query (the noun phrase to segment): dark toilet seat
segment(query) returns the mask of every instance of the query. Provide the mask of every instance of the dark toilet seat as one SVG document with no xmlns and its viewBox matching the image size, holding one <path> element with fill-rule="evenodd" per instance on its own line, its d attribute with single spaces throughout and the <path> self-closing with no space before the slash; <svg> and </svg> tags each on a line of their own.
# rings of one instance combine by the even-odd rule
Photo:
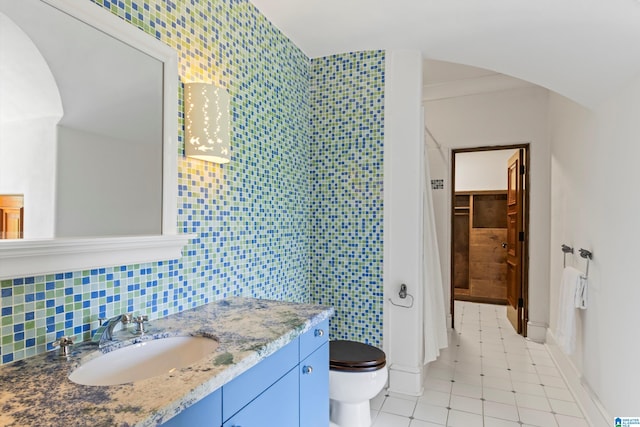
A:
<svg viewBox="0 0 640 427">
<path fill-rule="evenodd" d="M 330 352 L 330 369 L 337 371 L 360 372 L 369 372 L 378 370 L 382 368 L 386 365 L 386 356 L 383 351 L 373 346 L 358 342 L 346 340 L 335 340 L 329 342 Z"/>
</svg>

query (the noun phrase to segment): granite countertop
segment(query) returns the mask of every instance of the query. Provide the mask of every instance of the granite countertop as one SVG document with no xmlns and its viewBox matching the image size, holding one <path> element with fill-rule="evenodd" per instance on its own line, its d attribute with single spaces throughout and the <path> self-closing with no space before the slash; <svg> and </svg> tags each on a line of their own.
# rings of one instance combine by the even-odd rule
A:
<svg viewBox="0 0 640 427">
<path fill-rule="evenodd" d="M 0 367 L 0 426 L 56 426 L 157 426 L 241 374 L 293 340 L 312 327 L 331 316 L 334 309 L 320 306 L 234 297 L 149 322 L 150 330 L 142 339 L 154 339 L 172 336 L 205 336 L 219 341 L 219 347 L 210 355 L 185 368 L 162 375 L 126 384 L 110 386 L 85 386 L 70 382 L 68 376 L 83 358 L 90 358 L 97 349 L 97 345 L 89 343 L 74 345 L 68 358 L 60 357 L 59 351 L 53 351 Z M 140 339 L 127 330 L 115 335 L 119 346 L 131 344 Z"/>
</svg>

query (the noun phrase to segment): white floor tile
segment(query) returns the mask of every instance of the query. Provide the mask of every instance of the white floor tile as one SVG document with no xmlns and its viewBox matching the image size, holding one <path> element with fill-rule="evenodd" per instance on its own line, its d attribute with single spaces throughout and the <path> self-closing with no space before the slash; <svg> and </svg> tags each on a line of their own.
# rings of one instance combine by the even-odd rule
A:
<svg viewBox="0 0 640 427">
<path fill-rule="evenodd" d="M 428 369 L 426 377 L 429 379 L 450 380 L 454 378 L 454 372 L 455 368 L 446 369 L 438 368 Z"/>
<path fill-rule="evenodd" d="M 494 388 L 510 392 L 514 390 L 513 385 L 510 378 L 501 378 L 484 376 L 483 379 L 483 386 L 486 387 Z"/>
<path fill-rule="evenodd" d="M 569 416 L 557 414 L 555 416 L 558 423 L 559 427 L 589 427 L 588 422 L 584 418 L 580 418 Z"/>
<path fill-rule="evenodd" d="M 505 350 L 503 345 L 500 340 L 500 343 L 494 342 L 483 333 L 482 336 L 482 344 L 483 356 L 487 356 L 493 354 L 499 355 L 504 357 L 505 354 Z"/>
<path fill-rule="evenodd" d="M 549 412 L 540 411 L 532 409 L 523 408 L 519 408 L 519 412 L 520 420 L 525 424 L 540 427 L 555 427 L 558 425 L 555 418 L 553 414 Z"/>
<path fill-rule="evenodd" d="M 452 394 L 455 395 L 474 398 L 482 398 L 482 387 L 478 385 L 474 385 L 455 382 L 452 387 Z"/>
<path fill-rule="evenodd" d="M 481 415 L 483 414 L 483 404 L 482 400 L 473 398 L 465 397 L 463 396 L 451 395 L 450 408 L 461 411 L 473 413 Z"/>
<path fill-rule="evenodd" d="M 432 390 L 449 393 L 451 392 L 452 385 L 453 383 L 449 380 L 443 380 L 430 378 L 426 378 L 424 386 L 425 390 Z"/>
<path fill-rule="evenodd" d="M 557 368 L 554 366 L 550 366 L 536 365 L 536 369 L 539 375 L 561 377 L 561 375 Z"/>
<path fill-rule="evenodd" d="M 533 364 L 525 360 L 519 360 L 517 361 L 509 360 L 509 367 L 512 372 L 524 373 L 529 374 L 538 374 L 538 372 Z"/>
<path fill-rule="evenodd" d="M 511 391 L 502 390 L 488 387 L 483 387 L 483 397 L 486 401 L 490 401 L 516 406 L 515 394 Z"/>
<path fill-rule="evenodd" d="M 516 403 L 519 408 L 526 408 L 544 411 L 551 411 L 551 407 L 548 400 L 545 396 L 537 396 L 521 393 L 516 393 Z"/>
<path fill-rule="evenodd" d="M 519 421 L 519 417 L 518 413 L 517 406 L 500 403 L 489 401 L 484 401 L 484 415 L 486 416 L 513 421 Z"/>
<path fill-rule="evenodd" d="M 510 373 L 504 365 L 500 367 L 496 367 L 483 365 L 482 373 L 486 380 L 486 377 L 501 378 L 505 379 L 510 380 Z"/>
<path fill-rule="evenodd" d="M 520 382 L 522 381 L 512 381 L 513 389 L 518 393 L 528 394 L 533 395 L 545 397 L 546 395 L 544 391 L 544 387 L 539 384 Z"/>
<path fill-rule="evenodd" d="M 426 404 L 418 402 L 415 409 L 413 416 L 416 419 L 444 425 L 446 424 L 449 410 L 447 408 L 433 405 Z"/>
<path fill-rule="evenodd" d="M 416 401 L 402 399 L 402 398 L 388 396 L 385 400 L 380 410 L 381 413 L 387 413 L 406 417 L 410 417 L 413 413 L 416 405 Z"/>
<path fill-rule="evenodd" d="M 512 381 L 517 381 L 525 383 L 537 384 L 537 385 L 541 384 L 541 380 L 537 373 L 530 373 L 520 372 L 512 370 L 511 373 L 511 377 Z"/>
<path fill-rule="evenodd" d="M 583 417 L 583 415 L 577 404 L 573 402 L 553 399 L 549 399 L 549 401 L 553 411 L 558 414 L 571 416 L 576 417 Z"/>
<path fill-rule="evenodd" d="M 449 406 L 450 397 L 450 393 L 446 393 L 438 391 L 426 389 L 423 394 L 418 400 L 418 404 L 423 403 L 432 405 L 445 407 Z"/>
<path fill-rule="evenodd" d="M 418 397 L 419 396 L 415 396 L 389 391 L 387 392 L 387 397 L 392 397 L 410 401 L 415 402 L 417 401 Z"/>
<path fill-rule="evenodd" d="M 563 388 L 567 387 L 564 381 L 561 377 L 559 377 L 540 375 L 540 380 L 542 385 L 543 384 L 546 386 Z"/>
<path fill-rule="evenodd" d="M 484 369 L 489 368 L 496 369 L 508 372 L 508 366 L 506 360 L 507 359 L 493 359 L 485 357 L 482 360 L 482 365 Z"/>
<path fill-rule="evenodd" d="M 409 418 L 383 412 L 380 412 L 376 419 L 373 423 L 373 427 L 409 427 L 410 420 Z"/>
<path fill-rule="evenodd" d="M 549 387 L 545 386 L 544 390 L 546 394 L 549 399 L 553 399 L 569 401 L 573 402 L 574 400 L 573 396 L 570 391 L 566 388 Z"/>
<path fill-rule="evenodd" d="M 483 427 L 483 419 L 482 415 L 475 414 L 454 410 L 450 410 L 447 422 L 447 427 Z"/>
<path fill-rule="evenodd" d="M 492 418 L 492 417 L 485 416 L 484 419 L 484 427 L 520 427 L 520 424 L 518 422 L 505 420 L 503 419 Z"/>
<path fill-rule="evenodd" d="M 524 360 L 529 360 L 529 351 L 527 347 L 520 341 L 507 341 L 506 343 L 503 338 L 503 345 L 508 357 L 512 356 L 516 356 L 520 357 Z"/>
<path fill-rule="evenodd" d="M 482 385 L 482 378 L 479 372 L 475 374 L 468 373 L 464 372 L 456 372 L 454 377 L 455 383 L 453 384 L 460 383 L 471 385 L 480 386 Z"/>
<path fill-rule="evenodd" d="M 470 362 L 458 363 L 455 369 L 454 378 L 457 378 L 460 374 L 475 376 L 479 376 L 483 371 L 482 363 L 479 358 L 474 362 Z"/>
<path fill-rule="evenodd" d="M 441 424 L 437 424 L 424 421 L 415 419 L 412 419 L 410 423 L 410 427 L 442 427 L 445 425 Z"/>
<path fill-rule="evenodd" d="M 482 356 L 483 356 L 483 360 L 485 359 L 494 360 L 498 361 L 502 363 L 506 366 L 508 361 L 507 357 L 503 350 L 499 351 L 483 351 Z"/>
</svg>

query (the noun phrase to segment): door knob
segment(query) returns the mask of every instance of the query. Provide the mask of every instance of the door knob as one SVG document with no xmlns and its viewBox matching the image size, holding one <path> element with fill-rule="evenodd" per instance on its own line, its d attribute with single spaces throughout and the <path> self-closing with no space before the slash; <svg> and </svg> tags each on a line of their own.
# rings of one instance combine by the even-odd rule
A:
<svg viewBox="0 0 640 427">
<path fill-rule="evenodd" d="M 505 248 L 506 249 L 508 245 L 507 244 L 506 242 L 502 242 L 501 244 L 502 248 Z"/>
</svg>

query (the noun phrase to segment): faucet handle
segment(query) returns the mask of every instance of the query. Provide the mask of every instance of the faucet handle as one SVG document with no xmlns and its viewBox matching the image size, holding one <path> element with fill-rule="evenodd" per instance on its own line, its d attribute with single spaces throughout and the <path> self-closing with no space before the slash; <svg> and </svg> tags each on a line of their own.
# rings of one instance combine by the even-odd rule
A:
<svg viewBox="0 0 640 427">
<path fill-rule="evenodd" d="M 133 313 L 125 313 L 127 314 L 123 314 L 121 318 L 121 322 L 123 326 L 124 327 L 133 322 L 134 318 L 134 317 Z"/>
<path fill-rule="evenodd" d="M 142 316 L 137 316 L 133 317 L 132 321 L 137 324 L 136 332 L 142 335 L 146 332 L 145 329 L 145 324 L 148 320 L 148 316 L 146 315 L 140 315 Z"/>
<path fill-rule="evenodd" d="M 63 356 L 68 356 L 70 353 L 69 346 L 70 348 L 73 343 L 73 338 L 66 336 L 62 336 L 59 340 L 54 342 L 52 345 L 54 347 L 60 347 L 60 355 Z"/>
</svg>

